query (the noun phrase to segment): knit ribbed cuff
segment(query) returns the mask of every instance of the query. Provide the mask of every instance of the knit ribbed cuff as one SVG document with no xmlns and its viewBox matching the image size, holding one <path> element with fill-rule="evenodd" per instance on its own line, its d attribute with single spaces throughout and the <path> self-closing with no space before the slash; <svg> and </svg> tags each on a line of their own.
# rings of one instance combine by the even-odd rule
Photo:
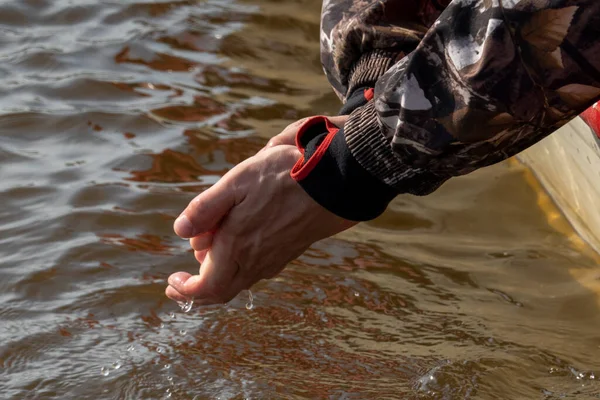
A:
<svg viewBox="0 0 600 400">
<path fill-rule="evenodd" d="M 349 117 L 344 126 L 347 145 L 354 159 L 368 172 L 383 183 L 394 188 L 397 193 L 408 193 L 416 195 L 426 195 L 434 191 L 450 177 L 437 175 L 421 168 L 409 165 L 394 151 L 390 142 L 382 133 L 373 101 L 371 101 L 362 107 L 355 110 Z"/>
<path fill-rule="evenodd" d="M 354 65 L 349 75 L 348 90 L 346 94 L 347 98 L 354 93 L 357 88 L 364 87 L 374 87 L 376 82 L 394 63 L 395 57 L 397 57 L 397 53 L 381 50 L 375 50 L 371 52 L 363 54 L 359 60 Z"/>
</svg>

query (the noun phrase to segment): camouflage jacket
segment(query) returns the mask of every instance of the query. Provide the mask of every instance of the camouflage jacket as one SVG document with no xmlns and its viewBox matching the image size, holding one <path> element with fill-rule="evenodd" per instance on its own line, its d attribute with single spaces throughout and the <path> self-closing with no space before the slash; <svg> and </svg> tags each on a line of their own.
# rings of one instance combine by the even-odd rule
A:
<svg viewBox="0 0 600 400">
<path fill-rule="evenodd" d="M 584 111 L 600 98 L 600 0 L 324 0 L 321 24 L 321 57 L 325 72 L 334 90 L 346 104 L 342 112 L 350 114 L 344 127 L 338 130 L 319 118 L 311 119 L 298 135 L 297 143 L 304 154 L 291 174 L 314 199 L 330 210 L 348 219 L 365 220 L 379 215 L 391 199 L 400 193 L 429 194 L 450 178 L 499 162 L 529 147 Z"/>
</svg>

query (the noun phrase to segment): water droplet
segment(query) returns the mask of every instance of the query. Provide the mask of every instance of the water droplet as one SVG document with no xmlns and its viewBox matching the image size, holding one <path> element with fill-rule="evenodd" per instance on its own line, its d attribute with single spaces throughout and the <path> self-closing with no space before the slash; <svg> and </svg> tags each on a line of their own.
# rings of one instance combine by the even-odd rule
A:
<svg viewBox="0 0 600 400">
<path fill-rule="evenodd" d="M 170 312 L 169 315 L 170 318 L 175 319 L 176 317 L 175 313 L 174 312 Z"/>
<path fill-rule="evenodd" d="M 159 353 L 163 353 L 165 349 L 162 347 L 160 346 L 156 348 L 156 351 Z"/>
<path fill-rule="evenodd" d="M 173 381 L 173 377 L 172 376 L 168 376 L 167 379 L 170 383 L 171 382 Z"/>
<path fill-rule="evenodd" d="M 183 312 L 186 313 L 187 313 L 192 309 L 193 305 L 193 300 L 189 300 L 184 303 L 182 302 L 178 302 L 178 304 Z"/>
<path fill-rule="evenodd" d="M 135 346 L 132 345 L 128 347 L 127 350 L 128 352 L 132 352 L 135 351 Z"/>
<path fill-rule="evenodd" d="M 171 368 L 171 364 L 165 364 L 164 367 L 164 369 L 168 369 L 167 370 Z"/>
<path fill-rule="evenodd" d="M 188 332 L 184 329 L 182 329 L 179 331 L 180 335 L 185 336 L 187 333 Z"/>
<path fill-rule="evenodd" d="M 112 364 L 113 369 L 117 370 L 121 368 L 122 367 L 122 363 L 119 361 L 117 361 Z"/>
<path fill-rule="evenodd" d="M 253 305 L 253 296 L 251 291 L 249 289 L 248 291 L 248 303 L 246 303 L 246 306 L 245 306 L 247 310 L 252 310 L 254 306 Z"/>
<path fill-rule="evenodd" d="M 595 378 L 594 372 L 593 374 L 592 372 L 589 378 L 590 380 L 594 380 Z"/>
<path fill-rule="evenodd" d="M 354 292 L 354 296 L 357 297 L 361 296 L 360 295 L 358 292 Z"/>
<path fill-rule="evenodd" d="M 165 394 L 165 398 L 171 398 L 172 396 L 172 394 L 171 389 L 166 389 Z"/>
<path fill-rule="evenodd" d="M 108 376 L 110 372 L 109 368 L 105 367 L 102 367 L 101 370 L 101 374 L 104 376 Z"/>
<path fill-rule="evenodd" d="M 165 327 L 164 323 L 161 323 L 159 327 L 162 329 Z"/>
</svg>

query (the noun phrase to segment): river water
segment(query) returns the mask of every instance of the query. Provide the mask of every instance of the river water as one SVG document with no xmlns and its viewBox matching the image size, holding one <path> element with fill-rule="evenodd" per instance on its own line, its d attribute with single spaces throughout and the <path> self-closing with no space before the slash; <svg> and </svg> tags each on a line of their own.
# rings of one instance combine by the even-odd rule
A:
<svg viewBox="0 0 600 400">
<path fill-rule="evenodd" d="M 430 197 L 399 196 L 381 218 L 319 243 L 275 279 L 254 286 L 254 308 L 246 310 L 247 291 L 227 305 L 182 311 L 162 294 L 169 273 L 197 268 L 187 243 L 173 236 L 172 222 L 188 201 L 294 120 L 313 114 L 334 114 L 339 106 L 322 73 L 318 56 L 318 0 L 185 0 L 168 2 L 127 0 L 0 0 L 0 381 L 0 399 L 519 399 L 600 398 L 600 309 L 597 260 L 576 238 L 521 166 L 508 162 L 450 182 Z"/>
</svg>

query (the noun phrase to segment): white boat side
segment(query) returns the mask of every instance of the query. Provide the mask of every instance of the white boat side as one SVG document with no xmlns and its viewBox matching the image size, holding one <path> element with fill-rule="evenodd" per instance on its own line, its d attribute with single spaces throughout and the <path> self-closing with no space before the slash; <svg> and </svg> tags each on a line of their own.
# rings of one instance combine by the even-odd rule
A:
<svg viewBox="0 0 600 400">
<path fill-rule="evenodd" d="M 520 154 L 518 158 L 531 169 L 541 184 L 575 230 L 596 252 L 600 253 L 600 209 L 599 205 L 600 193 L 600 142 L 596 134 L 580 116 L 561 128 L 561 129 Z"/>
</svg>

